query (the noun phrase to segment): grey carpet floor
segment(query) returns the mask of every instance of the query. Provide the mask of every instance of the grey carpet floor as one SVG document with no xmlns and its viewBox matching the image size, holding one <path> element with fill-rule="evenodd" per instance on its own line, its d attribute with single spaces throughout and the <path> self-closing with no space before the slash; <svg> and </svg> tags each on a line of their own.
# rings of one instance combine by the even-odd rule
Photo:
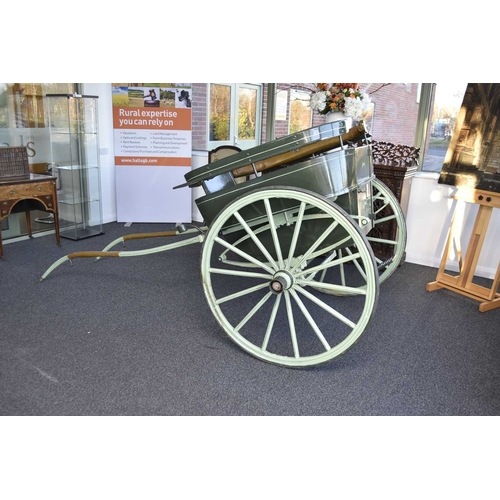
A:
<svg viewBox="0 0 500 500">
<path fill-rule="evenodd" d="M 0 415 L 153 415 L 188 416 L 257 415 L 278 416 L 291 415 L 346 416 L 449 415 L 491 416 L 500 414 L 500 309 L 480 314 L 477 301 L 446 290 L 426 292 L 426 283 L 435 280 L 437 269 L 405 263 L 380 288 L 378 305 L 373 319 L 357 344 L 342 356 L 325 365 L 304 370 L 289 369 L 265 363 L 245 353 L 223 333 L 206 302 L 200 279 L 200 244 L 144 257 L 100 260 L 80 259 L 61 265 L 42 283 L 38 279 L 55 260 L 71 252 L 85 250 L 100 250 L 112 240 L 128 233 L 168 230 L 163 224 L 135 224 L 127 228 L 118 223 L 105 224 L 105 234 L 79 241 L 64 240 L 58 248 L 52 235 L 6 244 L 4 260 L 0 262 Z M 127 251 L 160 244 L 159 240 L 127 242 Z"/>
</svg>

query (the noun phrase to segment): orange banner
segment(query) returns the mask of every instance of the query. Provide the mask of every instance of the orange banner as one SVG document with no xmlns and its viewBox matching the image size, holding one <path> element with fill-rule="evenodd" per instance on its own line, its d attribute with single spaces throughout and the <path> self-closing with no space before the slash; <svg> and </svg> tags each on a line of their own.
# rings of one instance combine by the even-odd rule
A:
<svg viewBox="0 0 500 500">
<path fill-rule="evenodd" d="M 131 157 L 115 156 L 115 166 L 132 166 L 136 167 L 141 166 L 160 166 L 187 167 L 191 166 L 191 158 L 161 157 Z"/>
<path fill-rule="evenodd" d="M 192 130 L 191 126 L 192 110 L 192 89 L 190 83 L 112 83 L 112 103 L 117 215 L 119 222 L 158 222 L 191 221 L 192 199 L 190 190 L 173 190 L 184 180 L 192 165 Z"/>
<path fill-rule="evenodd" d="M 115 129 L 147 129 L 178 130 L 191 130 L 191 109 L 150 108 L 128 107 L 113 107 L 113 123 Z"/>
</svg>

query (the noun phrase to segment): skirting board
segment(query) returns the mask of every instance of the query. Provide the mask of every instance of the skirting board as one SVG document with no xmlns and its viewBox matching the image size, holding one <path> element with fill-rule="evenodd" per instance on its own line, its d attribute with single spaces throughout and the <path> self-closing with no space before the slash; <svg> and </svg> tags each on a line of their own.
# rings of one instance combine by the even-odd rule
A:
<svg viewBox="0 0 500 500">
<path fill-rule="evenodd" d="M 441 262 L 441 257 L 432 258 L 427 255 L 415 254 L 416 253 L 407 252 L 405 261 L 411 263 L 439 269 Z M 490 279 L 494 279 L 497 269 L 481 266 L 477 266 L 475 275 L 479 277 Z M 458 272 L 459 270 L 457 262 L 452 261 L 448 261 L 446 269 L 454 272 Z"/>
</svg>

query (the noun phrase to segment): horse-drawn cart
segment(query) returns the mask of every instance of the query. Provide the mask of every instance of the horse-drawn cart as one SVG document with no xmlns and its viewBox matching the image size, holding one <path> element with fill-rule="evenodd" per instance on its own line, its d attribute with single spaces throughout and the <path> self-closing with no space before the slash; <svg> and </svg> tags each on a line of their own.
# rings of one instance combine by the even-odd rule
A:
<svg viewBox="0 0 500 500">
<path fill-rule="evenodd" d="M 130 235 L 113 241 L 101 252 L 78 252 L 59 259 L 42 276 L 43 281 L 60 263 L 80 257 L 129 257 L 165 251 L 195 243 L 201 243 L 201 279 L 208 304 L 216 320 L 233 341 L 250 354 L 264 361 L 291 367 L 306 367 L 328 362 L 351 347 L 365 331 L 375 310 L 381 283 L 393 273 L 403 258 L 406 240 L 406 228 L 403 214 L 396 198 L 388 188 L 374 177 L 370 141 L 361 122 L 347 132 L 344 121 L 326 124 L 287 136 L 208 164 L 186 174 L 184 187 L 202 187 L 205 195 L 195 200 L 206 225 L 188 229 L 183 225 L 171 232 Z M 173 243 L 139 251 L 111 251 L 113 247 L 130 239 L 190 235 Z M 396 240 L 386 240 L 378 236 L 377 226 L 394 219 L 398 227 Z M 392 257 L 383 261 L 376 256 L 376 248 L 381 245 L 392 248 Z"/>
</svg>

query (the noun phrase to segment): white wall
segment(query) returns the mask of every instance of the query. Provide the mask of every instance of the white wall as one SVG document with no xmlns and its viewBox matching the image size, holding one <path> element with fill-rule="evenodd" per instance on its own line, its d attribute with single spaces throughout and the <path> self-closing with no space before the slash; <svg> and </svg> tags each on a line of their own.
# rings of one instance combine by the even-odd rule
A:
<svg viewBox="0 0 500 500">
<path fill-rule="evenodd" d="M 432 267 L 439 267 L 454 211 L 463 212 L 462 235 L 460 239 L 464 258 L 475 220 L 478 208 L 476 204 L 458 202 L 449 197 L 456 191 L 454 187 L 437 183 L 439 173 L 418 172 L 413 179 L 407 214 L 408 240 L 406 250 L 406 261 Z M 500 263 L 500 210 L 494 208 L 476 270 L 476 275 L 489 278 L 493 278 Z M 447 270 L 458 271 L 458 265 L 456 260 L 449 259 L 446 268 Z M 449 255 L 454 258 L 454 252 Z"/>
<path fill-rule="evenodd" d="M 439 174 L 419 172 L 413 178 L 407 214 L 408 238 L 405 261 L 437 268 L 439 267 L 451 220 L 452 212 L 457 202 L 449 198 L 455 188 L 436 183 Z M 103 223 L 117 221 L 115 177 L 111 91 L 111 83 L 86 83 L 84 87 L 84 94 L 99 95 L 99 123 L 102 177 Z M 495 208 L 488 230 L 482 253 L 481 253 L 476 271 L 477 276 L 493 278 L 500 261 L 500 211 Z M 462 245 L 464 252 L 467 247 L 477 211 L 477 206 L 470 204 L 464 204 L 464 219 Z M 195 199 L 203 194 L 201 188 L 194 188 L 192 192 L 192 220 L 201 222 L 201 217 L 194 202 Z M 193 151 L 193 168 L 197 168 L 207 163 L 207 153 L 202 151 Z M 449 269 L 457 270 L 458 266 L 453 261 L 449 261 Z"/>
<path fill-rule="evenodd" d="M 203 222 L 203 218 L 201 214 L 196 205 L 195 200 L 200 197 L 204 195 L 203 187 L 192 188 L 192 217 L 193 221 L 199 222 Z M 204 165 L 208 164 L 208 152 L 202 151 L 193 151 L 192 162 L 192 169 L 195 169 Z"/>
<path fill-rule="evenodd" d="M 112 105 L 111 83 L 85 83 L 83 86 L 83 94 L 88 95 L 95 95 L 99 97 L 98 105 L 99 119 L 99 129 L 101 180 L 103 223 L 117 221 L 116 198 L 115 169 L 114 158 Z"/>
</svg>

